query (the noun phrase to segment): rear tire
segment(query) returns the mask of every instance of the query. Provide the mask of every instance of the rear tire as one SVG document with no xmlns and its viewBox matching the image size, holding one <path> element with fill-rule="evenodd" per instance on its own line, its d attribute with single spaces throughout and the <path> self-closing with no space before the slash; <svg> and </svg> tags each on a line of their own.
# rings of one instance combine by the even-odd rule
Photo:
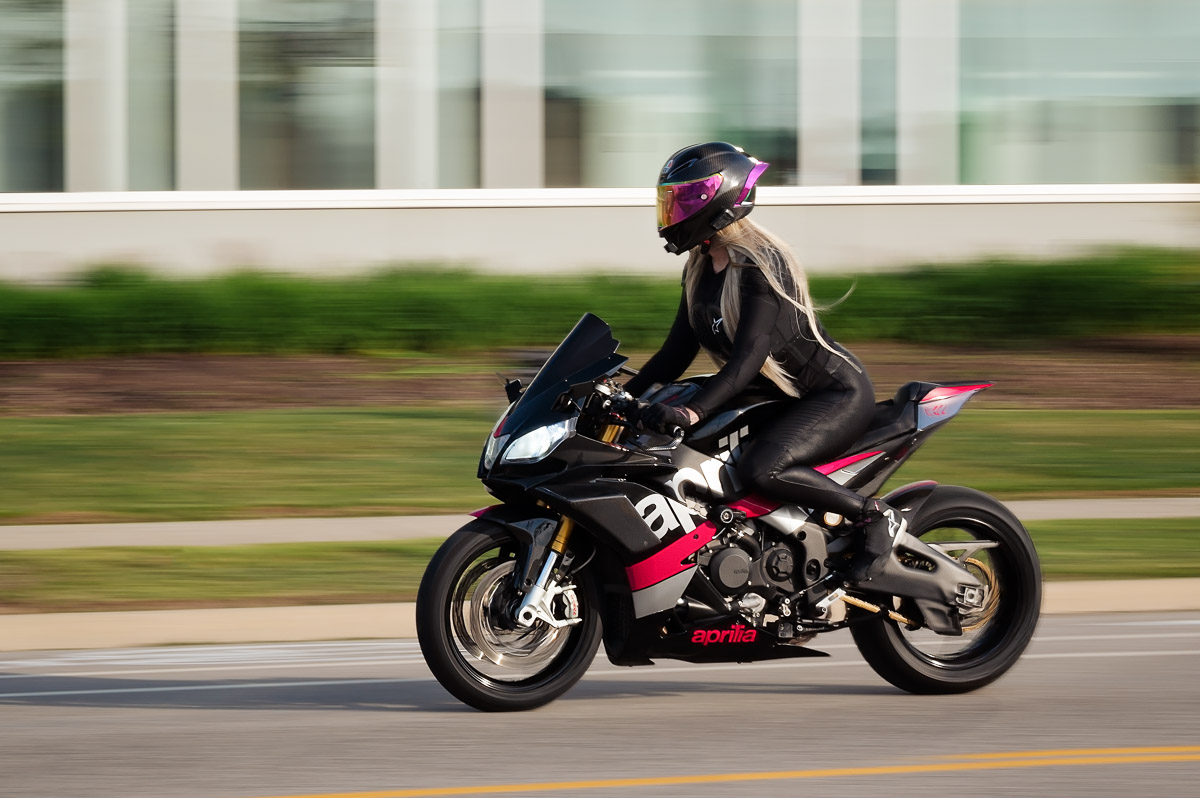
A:
<svg viewBox="0 0 1200 798">
<path fill-rule="evenodd" d="M 874 614 L 851 625 L 852 637 L 867 663 L 882 677 L 898 688 L 917 694 L 950 694 L 974 691 L 998 679 L 1014 665 L 1032 638 L 1041 609 L 1041 578 L 1038 557 L 1027 531 L 1016 517 L 994 498 L 963 487 L 939 486 L 909 521 L 909 532 L 925 542 L 964 540 L 994 541 L 1000 545 L 979 551 L 967 565 L 989 588 L 983 609 L 964 619 L 964 637 L 936 636 L 928 632 L 912 633 L 886 617 Z"/>
<path fill-rule="evenodd" d="M 581 623 L 556 629 L 538 620 L 530 629 L 519 629 L 510 623 L 513 609 L 520 598 L 510 579 L 519 545 L 513 535 L 501 525 L 479 518 L 454 533 L 439 549 L 427 567 L 419 589 L 416 608 L 417 633 L 422 653 L 435 678 L 453 695 L 468 705 L 484 711 L 517 711 L 539 707 L 562 695 L 582 677 L 594 658 L 601 639 L 601 624 L 589 592 L 581 584 L 575 594 Z"/>
</svg>

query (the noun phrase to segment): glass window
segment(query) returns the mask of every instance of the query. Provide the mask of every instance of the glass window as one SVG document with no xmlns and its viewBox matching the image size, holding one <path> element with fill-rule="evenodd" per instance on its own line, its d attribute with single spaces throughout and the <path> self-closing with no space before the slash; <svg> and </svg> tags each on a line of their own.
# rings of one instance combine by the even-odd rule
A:
<svg viewBox="0 0 1200 798">
<path fill-rule="evenodd" d="M 127 0 L 128 42 L 128 138 L 129 188 L 133 190 L 172 190 L 175 186 L 175 169 L 174 82 L 175 78 L 174 35 L 175 0 Z"/>
<path fill-rule="evenodd" d="M 612 0 L 604 3 L 565 0 L 545 4 L 545 66 L 546 186 L 622 187 L 652 184 L 664 160 L 681 146 L 708 140 L 728 140 L 774 166 L 764 176 L 763 184 L 795 184 L 797 177 L 797 5 L 795 0 L 750 0 L 734 3 L 711 0 L 674 0 L 648 3 L 637 0 Z"/>
<path fill-rule="evenodd" d="M 63 39 L 64 27 L 62 0 L 0 0 L 0 154 L 0 191 L 19 192 L 62 191 L 64 183 L 64 135 L 63 131 L 64 73 Z"/>
<path fill-rule="evenodd" d="M 437 5 L 438 23 L 438 130 L 439 188 L 475 188 L 481 185 L 480 171 L 481 23 L 480 0 L 440 0 Z"/>
<path fill-rule="evenodd" d="M 861 182 L 865 185 L 893 185 L 897 179 L 897 87 L 896 0 L 861 0 L 861 113 L 862 145 Z"/>
<path fill-rule="evenodd" d="M 240 182 L 243 189 L 304 189 L 373 188 L 374 178 L 374 0 L 242 0 L 239 4 L 240 134 Z"/>
<path fill-rule="evenodd" d="M 963 182 L 976 184 L 1185 182 L 1197 180 L 1197 123 L 1200 105 L 1200 4 L 1192 0 L 967 0 L 961 5 L 962 153 Z"/>
</svg>

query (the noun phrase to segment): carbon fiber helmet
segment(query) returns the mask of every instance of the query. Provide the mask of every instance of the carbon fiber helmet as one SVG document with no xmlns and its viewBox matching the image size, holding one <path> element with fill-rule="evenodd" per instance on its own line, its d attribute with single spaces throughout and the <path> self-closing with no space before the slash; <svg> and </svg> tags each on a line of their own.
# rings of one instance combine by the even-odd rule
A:
<svg viewBox="0 0 1200 798">
<path fill-rule="evenodd" d="M 714 232 L 749 214 L 754 205 L 757 181 L 769 164 L 747 155 L 741 148 L 725 142 L 709 142 L 684 148 L 673 154 L 660 171 L 657 188 L 658 235 L 666 240 L 665 250 L 675 254 L 682 254 L 708 241 Z"/>
</svg>

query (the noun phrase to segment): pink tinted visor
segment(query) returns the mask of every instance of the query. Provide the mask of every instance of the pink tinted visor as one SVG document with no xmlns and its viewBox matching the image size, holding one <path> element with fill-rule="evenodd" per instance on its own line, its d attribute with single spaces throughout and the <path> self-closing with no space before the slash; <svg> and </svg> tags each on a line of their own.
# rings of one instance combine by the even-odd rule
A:
<svg viewBox="0 0 1200 798">
<path fill-rule="evenodd" d="M 688 219 L 710 203 L 723 182 L 722 174 L 717 173 L 704 178 L 678 183 L 660 184 L 657 189 L 657 221 L 659 230 Z"/>
</svg>

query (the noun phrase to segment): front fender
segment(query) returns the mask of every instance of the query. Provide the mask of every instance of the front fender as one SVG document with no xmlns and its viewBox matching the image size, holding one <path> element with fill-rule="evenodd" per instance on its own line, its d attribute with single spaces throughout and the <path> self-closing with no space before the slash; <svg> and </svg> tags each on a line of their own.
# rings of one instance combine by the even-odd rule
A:
<svg viewBox="0 0 1200 798">
<path fill-rule="evenodd" d="M 511 531 L 521 544 L 518 559 L 516 578 L 518 588 L 524 591 L 532 582 L 535 570 L 544 562 L 548 548 L 560 523 L 557 515 L 542 507 L 498 504 L 472 514 L 479 521 L 500 525 Z"/>
</svg>

